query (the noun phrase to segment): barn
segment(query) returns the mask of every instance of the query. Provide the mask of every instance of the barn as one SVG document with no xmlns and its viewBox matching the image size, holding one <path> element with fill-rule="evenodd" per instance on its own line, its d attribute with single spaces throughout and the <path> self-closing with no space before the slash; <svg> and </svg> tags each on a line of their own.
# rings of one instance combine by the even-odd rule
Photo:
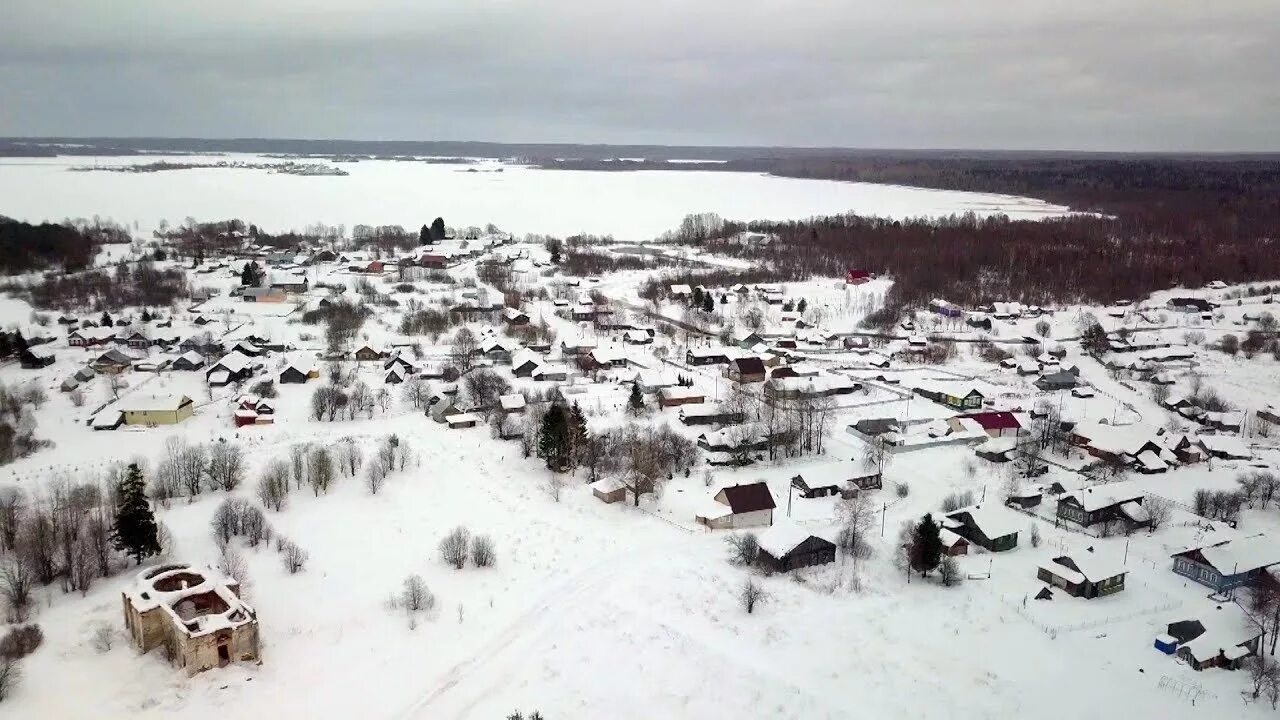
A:
<svg viewBox="0 0 1280 720">
<path fill-rule="evenodd" d="M 836 545 L 830 541 L 812 534 L 790 522 L 781 522 L 770 527 L 758 535 L 759 552 L 758 563 L 777 572 L 786 572 L 795 569 L 834 562 L 836 555 Z"/>
</svg>

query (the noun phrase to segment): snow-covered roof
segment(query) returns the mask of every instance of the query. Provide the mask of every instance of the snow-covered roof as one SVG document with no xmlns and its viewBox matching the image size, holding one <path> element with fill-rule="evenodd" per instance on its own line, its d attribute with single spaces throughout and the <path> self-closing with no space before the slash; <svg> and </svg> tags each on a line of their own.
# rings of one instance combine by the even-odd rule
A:
<svg viewBox="0 0 1280 720">
<path fill-rule="evenodd" d="M 176 410 L 183 405 L 192 402 L 187 396 L 179 394 L 167 394 L 163 395 L 139 396 L 131 395 L 120 401 L 118 407 L 121 411 L 128 412 L 171 411 Z"/>
<path fill-rule="evenodd" d="M 137 611 L 144 613 L 161 607 L 169 617 L 175 628 L 192 637 L 205 635 L 253 622 L 255 617 L 252 607 L 242 601 L 231 589 L 233 581 L 212 567 L 197 568 L 187 564 L 176 564 L 147 569 L 139 573 L 133 585 L 125 591 L 126 598 Z M 199 612 L 187 599 L 212 593 L 221 599 L 225 609 L 220 611 Z"/>
<path fill-rule="evenodd" d="M 224 356 L 215 363 L 215 367 L 220 366 L 228 371 L 232 373 L 238 373 L 251 366 L 253 362 L 253 358 L 234 350 Z"/>
<path fill-rule="evenodd" d="M 1090 512 L 1117 505 L 1122 505 L 1131 501 L 1140 500 L 1145 497 L 1145 493 L 1131 481 L 1085 487 L 1065 494 L 1060 498 L 1060 502 L 1069 498 L 1074 499 L 1086 512 Z"/>
<path fill-rule="evenodd" d="M 468 423 L 479 423 L 484 420 L 479 414 L 468 412 L 462 412 L 450 415 L 445 418 L 448 425 L 456 425 Z"/>
<path fill-rule="evenodd" d="M 1197 661 L 1205 661 L 1217 656 L 1221 652 L 1230 651 L 1239 654 L 1233 649 L 1249 641 L 1261 634 L 1261 629 L 1249 619 L 1242 609 L 1233 604 L 1224 603 L 1208 607 L 1193 619 L 1198 621 L 1205 630 L 1202 634 L 1182 645 Z"/>
<path fill-rule="evenodd" d="M 1225 541 L 1199 548 L 1190 548 L 1183 553 L 1198 550 L 1205 561 L 1225 574 L 1245 573 L 1280 563 L 1280 548 L 1274 540 L 1263 533 L 1247 537 Z"/>
<path fill-rule="evenodd" d="M 1210 452 L 1225 455 L 1234 458 L 1252 458 L 1252 452 L 1239 437 L 1222 435 L 1203 435 L 1199 438 L 1202 445 Z"/>
<path fill-rule="evenodd" d="M 775 523 L 760 533 L 757 538 L 759 547 L 775 558 L 783 558 L 798 546 L 810 538 L 813 534 L 790 521 L 782 520 Z"/>
<path fill-rule="evenodd" d="M 514 410 L 526 407 L 526 401 L 524 395 L 516 392 L 511 394 L 503 395 L 499 397 L 499 401 L 500 405 L 503 410 Z"/>
<path fill-rule="evenodd" d="M 995 505 L 988 504 L 968 507 L 949 513 L 948 517 L 953 517 L 962 513 L 967 513 L 971 519 L 972 523 L 988 538 L 993 539 L 1013 534 L 1019 531 L 1017 523 L 1017 516 L 1010 511 Z"/>
</svg>

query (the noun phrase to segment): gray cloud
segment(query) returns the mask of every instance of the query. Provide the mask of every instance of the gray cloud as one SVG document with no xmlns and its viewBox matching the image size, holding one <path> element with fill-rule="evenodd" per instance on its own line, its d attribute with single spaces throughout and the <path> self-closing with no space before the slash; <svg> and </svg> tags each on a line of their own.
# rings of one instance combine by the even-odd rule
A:
<svg viewBox="0 0 1280 720">
<path fill-rule="evenodd" d="M 688 0 L 627 3 L 556 0 L 287 0 L 196 3 L 171 0 L 9 0 L 0 25 L 0 135 L 135 135 L 389 139 L 469 139 L 520 142 L 578 142 L 1151 150 L 1280 150 L 1274 123 L 1280 102 L 1280 11 L 1270 0 L 1211 3 L 1128 0 L 926 2 L 922 0 Z"/>
</svg>

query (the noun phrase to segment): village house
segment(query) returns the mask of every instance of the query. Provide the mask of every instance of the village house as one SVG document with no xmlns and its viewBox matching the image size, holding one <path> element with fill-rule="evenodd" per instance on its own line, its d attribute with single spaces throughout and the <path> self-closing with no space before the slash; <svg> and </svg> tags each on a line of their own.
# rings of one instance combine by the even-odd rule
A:
<svg viewBox="0 0 1280 720">
<path fill-rule="evenodd" d="M 821 497 L 864 490 L 879 489 L 883 483 L 880 473 L 866 473 L 860 470 L 851 462 L 836 461 L 824 463 L 806 468 L 791 478 L 791 486 L 801 491 L 801 495 L 806 498 Z"/>
<path fill-rule="evenodd" d="M 562 363 L 547 363 L 539 365 L 531 371 L 530 376 L 533 380 L 546 382 L 549 381 L 562 382 L 567 380 L 569 375 L 569 370 L 568 366 Z"/>
<path fill-rule="evenodd" d="M 738 357 L 730 362 L 726 372 L 727 377 L 736 382 L 745 384 L 749 383 L 764 382 L 766 378 L 766 369 L 763 361 L 760 357 L 752 356 Z"/>
<path fill-rule="evenodd" d="M 773 511 L 776 505 L 767 484 L 761 481 L 744 485 L 734 485 L 720 489 L 713 497 L 708 509 L 697 515 L 696 521 L 713 529 L 734 529 L 771 526 L 773 521 Z"/>
<path fill-rule="evenodd" d="M 369 361 L 374 361 L 382 359 L 387 355 L 384 351 L 369 344 L 359 346 L 353 353 L 352 356 L 355 360 L 364 362 Z"/>
<path fill-rule="evenodd" d="M 543 364 L 543 359 L 541 355 L 529 349 L 522 349 L 511 356 L 511 367 L 513 375 L 518 378 L 523 377 L 531 377 L 533 371 Z"/>
<path fill-rule="evenodd" d="M 52 364 L 57 359 L 54 353 L 51 349 L 41 346 L 36 347 L 29 347 L 23 350 L 19 354 L 19 362 L 21 367 L 25 369 L 38 369 L 46 367 Z"/>
<path fill-rule="evenodd" d="M 678 418 L 686 425 L 726 425 L 742 423 L 745 418 L 743 412 L 734 410 L 717 403 L 708 403 L 704 402 L 680 406 Z"/>
<path fill-rule="evenodd" d="M 266 303 L 280 303 L 286 301 L 288 296 L 286 292 L 280 289 L 271 287 L 246 287 L 241 290 L 241 298 L 243 302 Z"/>
<path fill-rule="evenodd" d="M 974 387 L 957 383 L 937 383 L 929 385 L 924 385 L 914 388 L 914 392 L 922 396 L 956 410 L 975 410 L 982 407 L 985 397 L 981 391 Z"/>
<path fill-rule="evenodd" d="M 961 414 L 948 419 L 947 423 L 953 432 L 967 431 L 971 428 L 962 420 L 970 420 L 991 438 L 1008 437 L 1015 438 L 1024 431 L 1024 425 L 1014 412 L 1000 411 Z"/>
<path fill-rule="evenodd" d="M 1016 522 L 1017 516 L 1007 509 L 997 506 L 977 505 L 948 513 L 942 522 L 942 527 L 991 552 L 1000 552 L 1014 549 L 1017 545 L 1018 527 Z"/>
<path fill-rule="evenodd" d="M 198 370 L 204 367 L 206 362 L 204 356 L 194 350 L 190 350 L 182 354 L 172 362 L 171 368 L 175 370 L 188 371 Z"/>
<path fill-rule="evenodd" d="M 653 343 L 653 336 L 646 331 L 632 329 L 623 333 L 623 342 L 629 345 L 648 345 Z"/>
<path fill-rule="evenodd" d="M 126 631 L 138 651 L 145 653 L 157 647 L 163 647 L 171 661 L 190 675 L 238 661 L 255 661 L 259 659 L 258 621 L 255 611 L 240 599 L 238 582 L 209 567 L 197 569 L 188 564 L 172 564 L 149 568 L 139 573 L 133 585 L 121 594 Z"/>
<path fill-rule="evenodd" d="M 831 541 L 813 534 L 790 522 L 785 521 L 773 525 L 759 534 L 758 539 L 759 554 L 757 562 L 775 572 L 786 572 L 791 570 L 834 562 L 836 557 L 836 546 Z"/>
<path fill-rule="evenodd" d="M 1069 390 L 1075 387 L 1078 383 L 1078 379 L 1076 375 L 1068 371 L 1061 370 L 1059 371 L 1045 374 L 1039 377 L 1034 383 L 1037 388 L 1043 391 L 1048 391 Z"/>
<path fill-rule="evenodd" d="M 1253 453 L 1240 437 L 1228 435 L 1206 434 L 1198 436 L 1199 441 L 1205 452 L 1210 457 L 1221 459 L 1248 459 L 1253 457 Z"/>
<path fill-rule="evenodd" d="M 589 353 L 590 364 L 594 367 L 603 369 L 612 368 L 624 368 L 628 366 L 628 358 L 623 354 L 617 350 L 596 348 Z"/>
<path fill-rule="evenodd" d="M 1126 571 L 1122 563 L 1115 558 L 1099 556 L 1090 547 L 1087 551 L 1055 557 L 1050 561 L 1041 563 L 1037 570 L 1037 578 L 1041 581 L 1063 590 L 1071 596 L 1089 599 L 1109 595 L 1123 591 Z"/>
<path fill-rule="evenodd" d="M 1273 539 L 1262 533 L 1253 536 L 1232 540 L 1222 540 L 1212 544 L 1189 548 L 1173 555 L 1173 571 L 1213 590 L 1218 596 L 1238 587 L 1249 585 L 1262 576 L 1267 568 L 1280 563 L 1280 553 Z"/>
<path fill-rule="evenodd" d="M 112 348 L 103 353 L 90 362 L 90 366 L 99 373 L 110 374 L 118 374 L 132 368 L 133 362 L 138 359 L 118 349 Z"/>
<path fill-rule="evenodd" d="M 184 395 L 173 394 L 149 396 L 130 395 L 121 400 L 116 407 L 123 413 L 125 425 L 147 426 L 176 424 L 192 416 L 194 409 L 193 401 Z"/>
<path fill-rule="evenodd" d="M 527 405 L 524 395 L 520 393 L 512 393 L 503 395 L 498 398 L 500 412 L 507 415 L 524 413 Z"/>
<path fill-rule="evenodd" d="M 504 319 L 507 324 L 513 326 L 525 326 L 529 324 L 530 320 L 529 315 L 515 308 L 508 307 L 503 312 Z"/>
<path fill-rule="evenodd" d="M 615 478 L 604 478 L 594 482 L 589 485 L 594 496 L 598 499 L 607 504 L 625 501 L 627 492 L 627 486 Z"/>
<path fill-rule="evenodd" d="M 1100 523 L 1120 522 L 1127 533 L 1150 524 L 1150 516 L 1141 505 L 1146 495 L 1131 482 L 1122 482 L 1092 486 L 1065 493 L 1058 498 L 1055 517 L 1087 528 Z"/>
<path fill-rule="evenodd" d="M 1199 671 L 1214 667 L 1220 667 L 1233 670 L 1241 667 L 1245 659 L 1260 652 L 1263 630 L 1242 609 L 1231 603 L 1209 605 L 1195 617 L 1171 623 L 1167 627 L 1167 637 L 1157 641 L 1157 647 L 1165 651 L 1174 653 L 1194 670 Z"/>
<path fill-rule="evenodd" d="M 91 347 L 108 344 L 114 342 L 117 333 L 113 327 L 83 327 L 72 331 L 68 335 L 68 345 L 74 347 Z"/>
<path fill-rule="evenodd" d="M 211 386 L 225 385 L 231 382 L 236 382 L 252 376 L 258 366 L 254 359 L 238 351 L 232 351 L 220 359 L 206 371 L 206 378 Z"/>
<path fill-rule="evenodd" d="M 691 387 L 677 386 L 661 388 L 658 393 L 659 406 L 665 408 L 691 404 L 704 403 L 706 394 Z"/>
<path fill-rule="evenodd" d="M 686 352 L 686 364 L 692 366 L 701 366 L 715 364 L 727 364 L 729 359 L 724 349 L 712 348 L 689 348 Z"/>
</svg>

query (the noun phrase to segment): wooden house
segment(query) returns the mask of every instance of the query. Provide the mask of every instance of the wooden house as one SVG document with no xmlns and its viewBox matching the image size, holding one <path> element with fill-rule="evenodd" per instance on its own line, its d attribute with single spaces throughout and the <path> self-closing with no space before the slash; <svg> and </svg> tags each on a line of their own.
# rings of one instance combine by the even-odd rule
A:
<svg viewBox="0 0 1280 720">
<path fill-rule="evenodd" d="M 658 401 L 660 406 L 664 408 L 705 402 L 705 394 L 690 387 L 678 386 L 661 388 L 658 393 Z"/>
<path fill-rule="evenodd" d="M 703 512 L 697 515 L 697 522 L 714 529 L 727 529 L 768 526 L 772 525 L 775 503 L 767 485 L 763 481 L 748 484 L 730 486 L 721 489 L 713 497 L 714 502 Z"/>
<path fill-rule="evenodd" d="M 1239 607 L 1229 602 L 1218 605 L 1208 605 L 1195 617 L 1167 624 L 1167 635 L 1172 638 L 1177 656 L 1197 672 L 1216 667 L 1228 669 L 1237 669 L 1243 666 L 1245 659 L 1260 652 L 1263 629 Z"/>
<path fill-rule="evenodd" d="M 1017 545 L 1018 528 L 1015 521 L 1017 516 L 1007 509 L 990 505 L 977 505 L 948 513 L 943 521 L 943 527 L 992 552 L 1000 552 L 1014 549 Z"/>
<path fill-rule="evenodd" d="M 1280 552 L 1273 539 L 1263 534 L 1232 540 L 1223 540 L 1212 544 L 1189 548 L 1173 555 L 1173 571 L 1221 594 L 1238 587 L 1252 584 L 1262 576 L 1267 568 L 1280 563 Z"/>
<path fill-rule="evenodd" d="M 1037 578 L 1041 581 L 1061 589 L 1073 596 L 1088 599 L 1105 596 L 1123 591 L 1126 571 L 1122 563 L 1115 558 L 1099 556 L 1090 547 L 1088 551 L 1059 556 L 1038 565 Z"/>
<path fill-rule="evenodd" d="M 1058 498 L 1056 512 L 1057 518 L 1085 527 L 1089 527 L 1099 523 L 1120 522 L 1130 531 L 1150 524 L 1150 517 L 1142 506 L 1145 494 L 1131 483 L 1123 482 L 1104 485 L 1092 486 L 1065 493 Z"/>
<path fill-rule="evenodd" d="M 772 526 L 760 533 L 758 538 L 759 550 L 758 563 L 776 572 L 786 572 L 791 570 L 834 562 L 836 557 L 836 545 L 830 541 L 809 532 L 790 522 L 782 522 Z"/>
</svg>

